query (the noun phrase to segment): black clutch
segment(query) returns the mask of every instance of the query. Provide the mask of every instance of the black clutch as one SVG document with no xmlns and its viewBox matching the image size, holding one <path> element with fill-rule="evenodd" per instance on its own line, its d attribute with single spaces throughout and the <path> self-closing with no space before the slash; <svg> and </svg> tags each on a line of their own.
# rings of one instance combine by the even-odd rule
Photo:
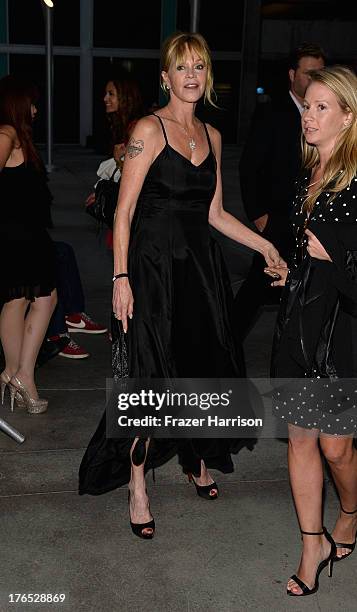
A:
<svg viewBox="0 0 357 612">
<path fill-rule="evenodd" d="M 114 180 L 115 173 L 120 169 L 116 168 L 113 173 L 110 179 L 100 179 L 95 188 L 95 198 L 94 202 L 86 207 L 86 212 L 101 224 L 106 224 L 111 229 L 113 229 L 114 215 L 117 203 L 120 184 L 120 179 L 117 183 Z"/>
</svg>

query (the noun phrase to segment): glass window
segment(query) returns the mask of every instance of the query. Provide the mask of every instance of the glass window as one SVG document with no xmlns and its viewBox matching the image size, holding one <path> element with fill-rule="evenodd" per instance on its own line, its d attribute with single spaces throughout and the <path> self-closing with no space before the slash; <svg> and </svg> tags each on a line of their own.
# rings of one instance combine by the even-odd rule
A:
<svg viewBox="0 0 357 612">
<path fill-rule="evenodd" d="M 59 143 L 79 143 L 79 90 L 78 86 L 79 80 L 79 58 L 63 56 L 54 58 L 54 142 Z M 46 141 L 46 87 L 45 64 L 45 56 L 39 55 L 25 55 L 15 54 L 10 56 L 10 72 L 20 75 L 22 74 L 33 81 L 39 88 L 40 96 L 38 111 L 34 125 L 34 141 L 42 143 Z"/>
<path fill-rule="evenodd" d="M 189 31 L 190 23 L 190 0 L 179 0 L 177 4 L 177 30 L 184 31 Z"/>
<path fill-rule="evenodd" d="M 244 9 L 244 0 L 236 0 L 233 4 L 231 0 L 219 0 L 218 4 L 216 0 L 201 0 L 200 6 L 199 31 L 206 39 L 211 49 L 223 51 L 240 51 L 242 44 L 242 33 Z M 177 23 L 177 30 L 189 31 L 190 21 L 190 0 L 178 0 Z"/>
<path fill-rule="evenodd" d="M 244 8 L 244 4 L 243 0 L 236 0 L 233 8 L 231 0 L 219 0 L 219 4 L 214 0 L 206 0 L 206 2 L 201 2 L 200 19 L 200 25 L 199 30 L 207 40 L 211 49 L 223 51 L 240 51 L 242 46 L 242 35 Z"/>
<path fill-rule="evenodd" d="M 77 143 L 79 140 L 79 94 L 80 66 L 78 57 L 58 56 L 54 58 L 54 140 L 58 143 Z"/>
<path fill-rule="evenodd" d="M 237 142 L 237 133 L 239 106 L 240 66 L 240 62 L 234 61 L 216 61 L 213 63 L 214 77 L 214 86 L 217 96 L 216 104 L 219 108 L 217 109 L 207 104 L 200 103 L 198 108 L 197 113 L 201 120 L 209 123 L 220 131 L 222 136 L 222 140 L 224 144 L 232 144 Z"/>
<path fill-rule="evenodd" d="M 257 86 L 264 88 L 264 93 L 271 98 L 285 98 L 289 89 L 288 64 L 287 58 L 275 58 L 274 60 L 266 59 L 260 59 L 258 70 L 258 77 Z"/>
<path fill-rule="evenodd" d="M 339 19 L 345 21 L 356 19 L 357 15 L 357 6 L 355 2 L 339 2 L 335 0 L 320 0 L 299 2 L 295 0 L 294 2 L 278 2 L 275 0 L 262 0 L 262 17 L 267 19 L 288 20 L 320 21 L 323 17 L 324 20 L 335 20 Z"/>
<path fill-rule="evenodd" d="M 24 2 L 23 0 L 9 0 L 8 5 L 9 37 L 9 43 L 20 44 L 45 44 L 44 20 L 40 0 L 28 0 Z"/>
<path fill-rule="evenodd" d="M 138 3 L 134 2 L 124 3 L 117 0 L 94 0 L 94 46 L 101 47 L 126 48 L 138 48 L 159 49 L 160 45 L 161 15 L 161 0 L 154 0 Z"/>
<path fill-rule="evenodd" d="M 45 34 L 44 17 L 42 7 L 43 3 L 42 0 L 10 0 L 8 3 L 9 19 L 9 42 L 16 44 L 45 44 Z M 80 21 L 79 4 L 80 0 L 57 0 L 53 9 L 53 40 L 56 45 L 78 46 L 80 41 L 80 29 L 79 25 Z"/>
<path fill-rule="evenodd" d="M 80 0 L 54 0 L 55 4 L 53 15 L 53 43 L 56 45 L 71 46 L 80 46 Z"/>
</svg>

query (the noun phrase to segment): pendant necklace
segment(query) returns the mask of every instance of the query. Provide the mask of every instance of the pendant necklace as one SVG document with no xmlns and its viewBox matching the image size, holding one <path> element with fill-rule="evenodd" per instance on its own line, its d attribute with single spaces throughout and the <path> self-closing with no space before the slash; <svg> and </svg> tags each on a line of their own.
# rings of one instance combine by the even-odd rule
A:
<svg viewBox="0 0 357 612">
<path fill-rule="evenodd" d="M 185 133 L 189 139 L 189 140 L 188 144 L 192 152 L 196 149 L 197 145 L 196 142 L 192 136 L 191 137 L 188 131 L 176 118 L 170 109 L 168 109 L 174 120 L 178 125 Z"/>
</svg>

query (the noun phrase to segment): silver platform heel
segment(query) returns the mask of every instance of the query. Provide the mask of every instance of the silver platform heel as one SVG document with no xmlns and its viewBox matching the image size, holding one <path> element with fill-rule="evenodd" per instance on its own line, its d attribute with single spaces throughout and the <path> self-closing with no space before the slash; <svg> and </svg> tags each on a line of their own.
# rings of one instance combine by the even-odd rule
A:
<svg viewBox="0 0 357 612">
<path fill-rule="evenodd" d="M 20 379 L 15 376 L 11 378 L 9 385 L 10 385 L 10 399 L 11 411 L 13 411 L 14 404 L 16 393 L 20 394 L 23 401 L 29 414 L 39 414 L 43 413 L 47 411 L 48 405 L 48 400 L 40 398 L 37 399 L 31 398 L 28 391 Z"/>
<path fill-rule="evenodd" d="M 5 370 L 0 374 L 1 388 L 1 404 L 4 405 L 4 400 L 6 387 L 9 385 L 11 378 L 7 373 Z M 18 406 L 18 407 L 22 408 L 26 405 L 22 397 L 18 391 L 15 395 L 15 401 Z"/>
</svg>

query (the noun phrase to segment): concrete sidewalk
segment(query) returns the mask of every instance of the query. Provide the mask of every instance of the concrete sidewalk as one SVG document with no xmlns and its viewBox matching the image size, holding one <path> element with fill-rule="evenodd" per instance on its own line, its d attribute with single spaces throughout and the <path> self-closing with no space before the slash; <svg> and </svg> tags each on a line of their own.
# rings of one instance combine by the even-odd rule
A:
<svg viewBox="0 0 357 612">
<path fill-rule="evenodd" d="M 213 474 L 219 482 L 221 497 L 212 504 L 197 497 L 194 487 L 186 482 L 175 459 L 157 471 L 156 484 L 147 478 L 152 510 L 158 529 L 153 541 L 142 541 L 132 535 L 129 525 L 126 487 L 99 497 L 77 496 L 77 477 L 79 462 L 103 410 L 105 399 L 105 378 L 111 376 L 109 339 L 106 335 L 93 337 L 83 334 L 74 337 L 91 352 L 90 359 L 75 361 L 57 357 L 36 372 L 41 394 L 50 400 L 48 413 L 33 418 L 19 409 L 11 415 L 7 402 L 0 415 L 26 435 L 26 442 L 20 446 L 0 432 L 1 567 L 0 612 L 31 610 L 87 612 L 239 612 L 245 610 L 274 611 L 353 611 L 357 610 L 355 578 L 357 555 L 335 567 L 332 581 L 322 572 L 319 593 L 307 599 L 288 598 L 285 594 L 286 580 L 297 568 L 301 544 L 287 479 L 286 443 L 278 440 L 260 440 L 252 452 L 243 449 L 235 459 L 236 471 L 232 475 Z M 55 196 L 53 237 L 71 243 L 77 256 L 86 294 L 86 311 L 97 320 L 108 325 L 111 305 L 111 260 L 102 238 L 97 237 L 94 222 L 85 214 L 83 203 L 91 189 L 100 158 L 84 149 L 57 150 L 55 157 L 58 170 L 51 175 L 50 186 Z M 250 376 L 266 376 L 275 314 L 265 311 L 244 346 Z M 229 147 L 223 154 L 226 207 L 241 216 L 237 166 L 237 150 Z M 225 251 L 235 282 L 239 283 L 249 264 L 250 252 L 225 242 Z M 64 603 L 12 603 L 10 595 L 20 594 L 66 594 Z M 331 485 L 327 482 L 325 525 L 331 530 L 338 511 L 338 502 Z"/>
</svg>

